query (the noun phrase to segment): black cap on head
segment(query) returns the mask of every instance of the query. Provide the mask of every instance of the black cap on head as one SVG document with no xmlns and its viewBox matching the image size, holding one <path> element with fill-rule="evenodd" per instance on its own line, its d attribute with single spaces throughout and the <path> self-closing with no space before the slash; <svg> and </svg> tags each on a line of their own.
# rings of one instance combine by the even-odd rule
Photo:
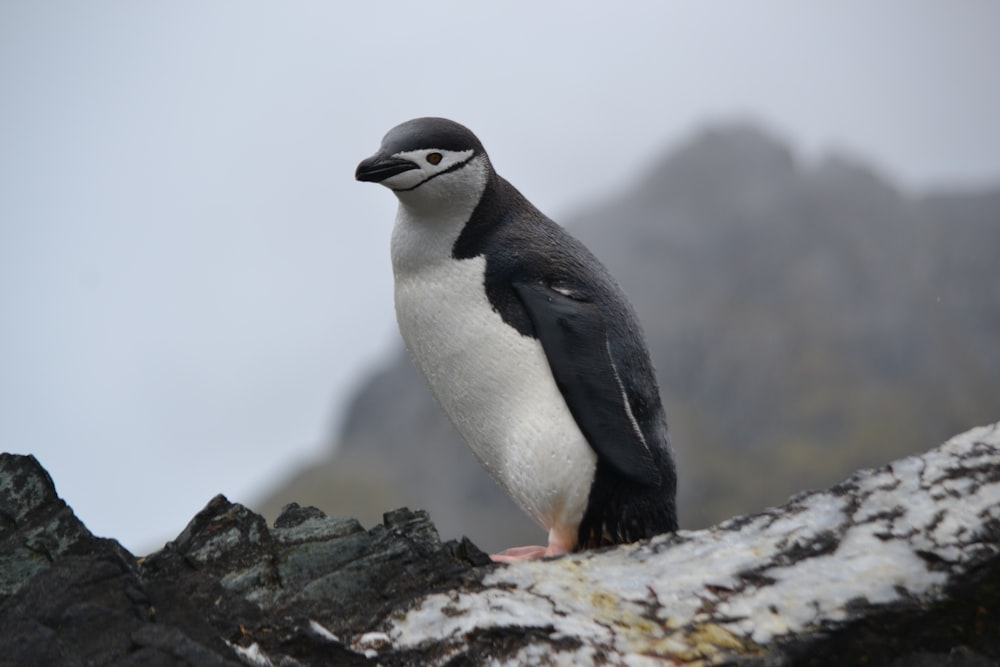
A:
<svg viewBox="0 0 1000 667">
<path fill-rule="evenodd" d="M 466 127 L 448 119 L 436 117 L 422 117 L 407 121 L 391 129 L 383 139 L 381 152 L 386 155 L 392 155 L 401 152 L 424 149 L 439 149 L 453 151 L 473 150 L 478 154 L 486 153 L 479 139 Z"/>
</svg>

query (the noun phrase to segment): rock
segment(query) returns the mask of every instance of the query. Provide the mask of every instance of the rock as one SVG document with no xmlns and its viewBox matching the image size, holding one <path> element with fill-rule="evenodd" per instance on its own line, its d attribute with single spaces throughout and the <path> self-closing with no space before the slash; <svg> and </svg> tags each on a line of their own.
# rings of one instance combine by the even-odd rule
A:
<svg viewBox="0 0 1000 667">
<path fill-rule="evenodd" d="M 488 557 L 468 542 L 441 543 L 426 513 L 403 509 L 385 514 L 384 523 L 366 531 L 354 520 L 329 518 L 315 508 L 289 507 L 271 529 L 261 517 L 221 496 L 214 497 L 175 540 L 145 559 L 136 559 L 115 541 L 94 538 L 57 495 L 51 478 L 32 456 L 0 455 L 0 628 L 0 665 L 237 665 L 253 661 L 262 648 L 312 664 L 365 662 L 364 657 L 336 637 L 353 637 L 403 600 L 437 589 L 463 571 L 489 563 Z"/>
<path fill-rule="evenodd" d="M 527 563 L 491 571 L 474 591 L 432 594 L 390 618 L 381 626 L 395 651 L 434 645 L 445 655 L 478 650 L 476 643 L 521 630 L 534 639 L 512 643 L 502 658 L 514 664 L 544 664 L 549 658 L 564 664 L 602 664 L 608 656 L 636 658 L 656 656 L 681 662 L 703 660 L 711 664 L 887 664 L 908 654 L 945 653 L 965 643 L 1000 657 L 1000 432 L 999 424 L 969 432 L 922 456 L 903 459 L 876 470 L 862 471 L 830 490 L 799 495 L 780 508 L 730 520 L 712 529 L 681 533 L 607 551 L 578 554 L 552 562 Z"/>
<path fill-rule="evenodd" d="M 925 454 L 859 473 L 829 490 L 800 494 L 781 507 L 730 520 L 706 530 L 682 532 L 641 543 L 538 562 L 496 566 L 468 540 L 442 543 L 427 513 L 402 509 L 385 514 L 382 523 L 366 531 L 356 520 L 328 517 L 317 509 L 289 505 L 271 528 L 249 509 L 217 496 L 164 549 L 138 560 L 112 540 L 94 538 L 56 493 L 51 478 L 32 456 L 1 455 L 0 468 L 0 665 L 356 665 L 561 664 L 932 665 L 995 665 L 1000 657 L 1000 423 L 964 433 Z"/>
</svg>

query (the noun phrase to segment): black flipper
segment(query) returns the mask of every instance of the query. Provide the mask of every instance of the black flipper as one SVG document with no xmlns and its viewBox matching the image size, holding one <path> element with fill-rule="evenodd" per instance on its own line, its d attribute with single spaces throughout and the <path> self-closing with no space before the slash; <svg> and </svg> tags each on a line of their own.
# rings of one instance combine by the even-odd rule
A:
<svg viewBox="0 0 1000 667">
<path fill-rule="evenodd" d="M 512 286 L 525 307 L 545 353 L 556 383 L 581 431 L 598 456 L 623 476 L 638 483 L 652 487 L 660 486 L 662 477 L 633 413 L 617 367 L 610 352 L 605 319 L 595 304 L 537 282 L 514 282 Z"/>
</svg>

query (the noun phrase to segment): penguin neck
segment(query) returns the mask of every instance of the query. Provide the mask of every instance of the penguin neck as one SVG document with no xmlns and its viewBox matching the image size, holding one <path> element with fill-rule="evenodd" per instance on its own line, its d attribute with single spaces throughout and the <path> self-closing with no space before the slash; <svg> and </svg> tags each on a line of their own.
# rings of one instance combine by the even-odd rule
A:
<svg viewBox="0 0 1000 667">
<path fill-rule="evenodd" d="M 452 259 L 452 248 L 488 188 L 494 186 L 498 179 L 484 156 L 475 159 L 461 171 L 464 178 L 458 182 L 448 178 L 434 179 L 414 191 L 397 193 L 399 204 L 392 236 L 391 250 L 394 272 L 399 275 Z"/>
</svg>

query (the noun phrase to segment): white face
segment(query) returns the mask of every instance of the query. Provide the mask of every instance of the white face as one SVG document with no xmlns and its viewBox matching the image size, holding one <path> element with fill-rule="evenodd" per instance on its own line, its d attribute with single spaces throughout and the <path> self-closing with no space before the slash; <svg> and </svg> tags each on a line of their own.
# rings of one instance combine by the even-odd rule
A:
<svg viewBox="0 0 1000 667">
<path fill-rule="evenodd" d="M 470 161 L 474 153 L 472 149 L 461 151 L 452 151 L 437 149 L 422 149 L 411 151 L 405 151 L 394 154 L 393 158 L 405 159 L 414 163 L 417 167 L 385 179 L 379 183 L 393 190 L 400 194 L 414 189 L 428 181 L 433 182 L 437 177 L 458 165 Z M 457 175 L 466 169 L 459 167 L 453 174 Z M 448 174 L 443 177 L 447 178 L 452 174 Z"/>
</svg>

